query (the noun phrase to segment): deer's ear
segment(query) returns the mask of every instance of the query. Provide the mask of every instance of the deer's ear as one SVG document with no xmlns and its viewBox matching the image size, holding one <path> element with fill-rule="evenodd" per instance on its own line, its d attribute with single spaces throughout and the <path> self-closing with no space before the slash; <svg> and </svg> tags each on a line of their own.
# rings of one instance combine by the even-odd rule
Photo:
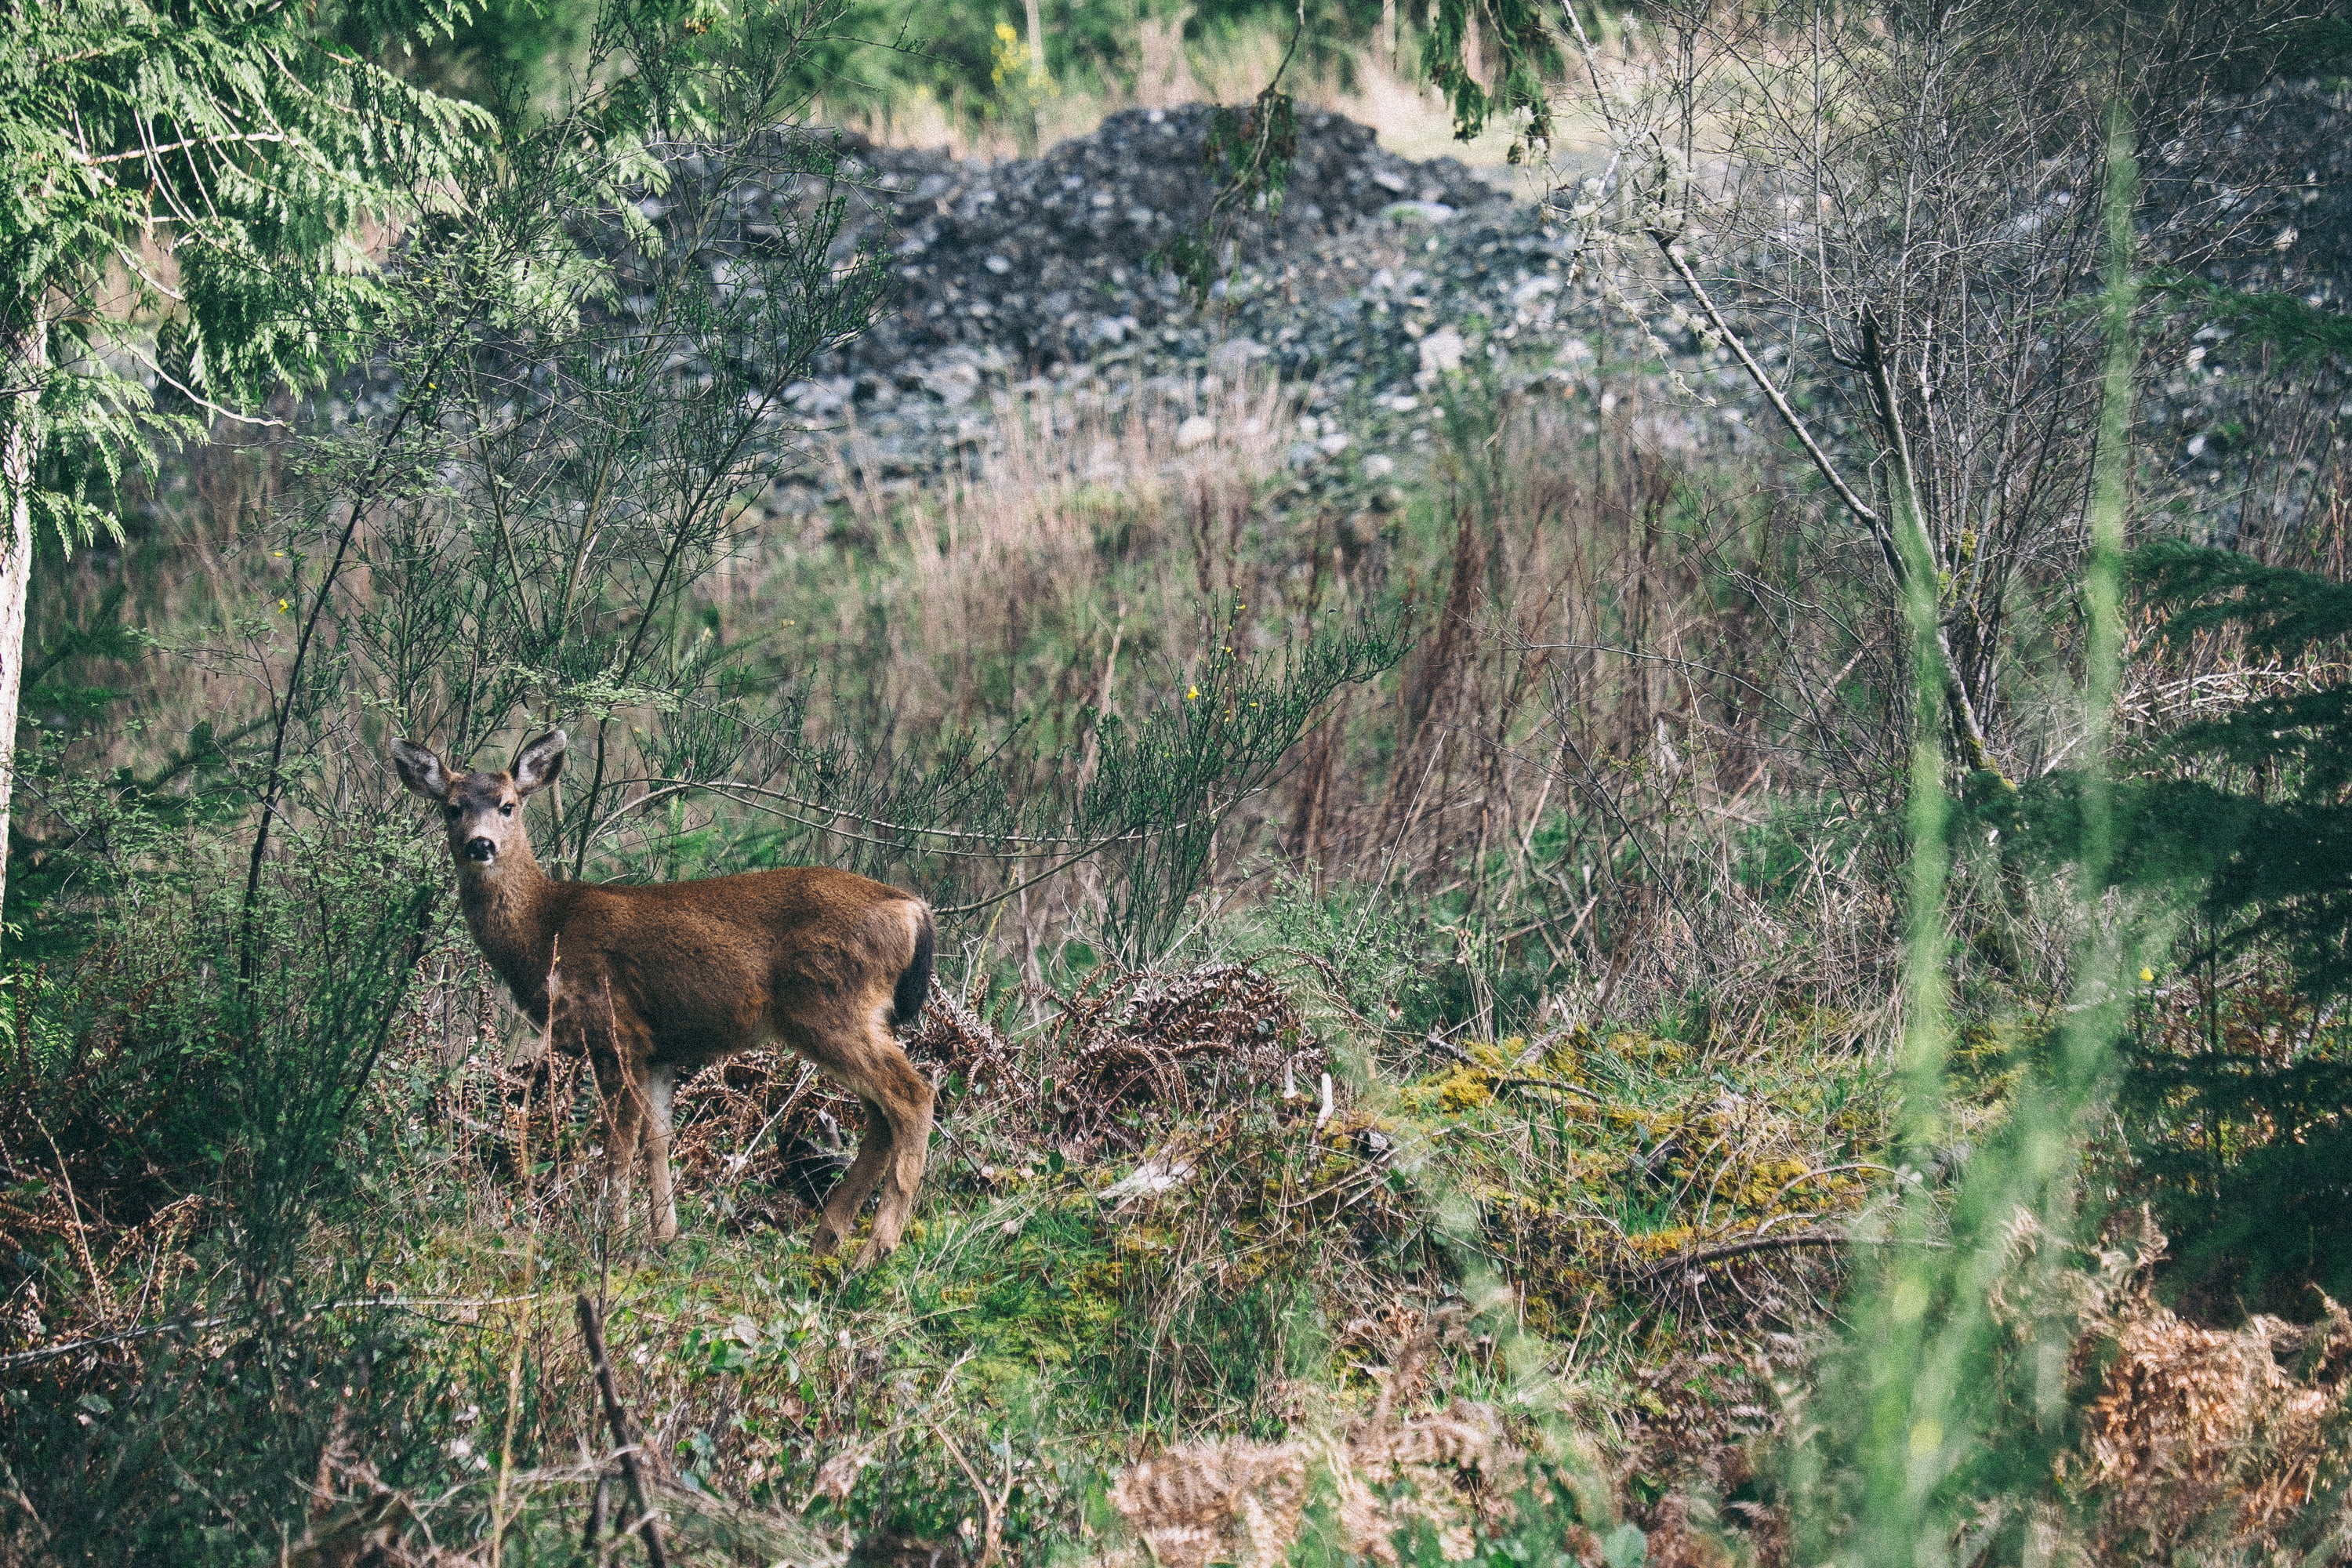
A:
<svg viewBox="0 0 2352 1568">
<path fill-rule="evenodd" d="M 446 802 L 452 777 L 436 752 L 404 739 L 394 739 L 390 744 L 389 750 L 396 773 L 408 789 L 437 804 Z"/>
<path fill-rule="evenodd" d="M 518 794 L 527 796 L 551 782 L 560 774 L 568 742 L 565 732 L 556 729 L 526 743 L 516 755 L 510 772 Z"/>
</svg>

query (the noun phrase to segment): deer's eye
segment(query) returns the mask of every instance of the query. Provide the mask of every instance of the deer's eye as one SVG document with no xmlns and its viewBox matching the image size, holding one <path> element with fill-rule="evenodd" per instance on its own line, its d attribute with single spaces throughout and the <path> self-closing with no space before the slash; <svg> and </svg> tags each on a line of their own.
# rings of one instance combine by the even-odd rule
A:
<svg viewBox="0 0 2352 1568">
<path fill-rule="evenodd" d="M 500 809 L 501 816 L 511 817 L 515 808 L 512 803 L 501 804 Z"/>
</svg>

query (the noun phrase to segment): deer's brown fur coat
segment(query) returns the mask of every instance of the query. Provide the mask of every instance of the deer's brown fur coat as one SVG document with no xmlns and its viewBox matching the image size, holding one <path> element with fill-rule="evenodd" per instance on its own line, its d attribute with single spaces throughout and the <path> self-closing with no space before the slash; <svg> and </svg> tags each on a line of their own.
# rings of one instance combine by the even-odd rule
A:
<svg viewBox="0 0 2352 1568">
<path fill-rule="evenodd" d="M 605 1111 L 608 1180 L 615 1214 L 628 1213 L 631 1167 L 641 1143 L 647 1156 L 653 1237 L 666 1242 L 677 1229 L 668 1155 L 672 1096 L 679 1075 L 725 1055 L 774 1041 L 794 1051 L 857 1095 L 866 1109 L 866 1130 L 855 1161 L 826 1200 L 814 1246 L 829 1253 L 852 1229 L 866 1198 L 879 1184 L 883 1197 L 859 1266 L 879 1259 L 898 1245 L 924 1172 L 934 1094 L 891 1032 L 919 1011 L 929 982 L 934 936 L 928 906 L 905 892 L 839 869 L 799 867 L 646 887 L 558 881 L 546 878 L 531 852 L 520 805 L 560 772 L 566 740 L 559 730 L 525 745 L 509 772 L 450 773 L 432 752 L 404 741 L 393 744 L 394 765 L 408 787 L 443 805 L 465 915 L 478 945 L 530 1017 L 563 1050 L 586 1053 L 596 1073 Z"/>
</svg>

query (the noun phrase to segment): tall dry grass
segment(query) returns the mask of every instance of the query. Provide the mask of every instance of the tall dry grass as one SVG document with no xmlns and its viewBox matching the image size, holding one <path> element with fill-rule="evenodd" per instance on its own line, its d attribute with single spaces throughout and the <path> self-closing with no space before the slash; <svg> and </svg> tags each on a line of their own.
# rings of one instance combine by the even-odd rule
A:
<svg viewBox="0 0 2352 1568">
<path fill-rule="evenodd" d="M 920 755 L 949 731 L 977 731 L 1015 797 L 1085 774 L 1102 720 L 1176 703 L 1219 648 L 1271 654 L 1337 618 L 1392 614 L 1414 644 L 1391 679 L 1347 692 L 1302 742 L 1276 785 L 1241 805 L 1220 833 L 1209 910 L 1251 906 L 1280 883 L 1319 898 L 1349 888 L 1456 932 L 1474 1033 L 1633 1005 L 1722 975 L 1866 1015 L 1882 994 L 1886 909 L 1869 828 L 1888 807 L 1886 611 L 1850 586 L 1842 536 L 1786 488 L 1764 454 L 1737 471 L 1706 466 L 1675 439 L 1683 410 L 1649 404 L 1633 382 L 1596 374 L 1569 392 L 1461 380 L 1434 400 L 1424 458 L 1389 484 L 1366 481 L 1352 451 L 1307 476 L 1289 466 L 1307 409 L 1355 425 L 1376 415 L 1253 374 L 1152 384 L 1124 395 L 998 394 L 977 456 L 933 489 L 895 489 L 855 423 L 817 440 L 844 499 L 818 520 L 748 510 L 735 523 L 736 552 L 702 583 L 685 621 L 713 628 L 761 683 L 809 691 L 814 729 L 876 756 Z M 287 482 L 278 448 L 250 442 L 204 454 L 137 552 L 149 583 L 137 604 L 107 609 L 110 561 L 85 561 L 52 581 L 43 636 L 115 612 L 150 628 L 140 657 L 85 660 L 72 676 L 118 689 L 117 719 L 68 742 L 67 766 L 152 775 L 173 765 L 199 721 L 224 736 L 263 713 L 283 655 L 268 612 L 302 564 L 280 554 L 268 504 Z M 1098 921 L 1108 902 L 1100 873 L 1082 863 L 970 931 L 981 964 L 1015 954 L 1026 973 Z M 714 871 L 747 822 L 740 807 L 700 798 L 666 826 L 677 842 L 716 825 Z M 375 758 L 354 747 L 325 758 L 315 787 L 331 793 L 388 788 Z M 1010 859 L 997 886 L 1036 867 Z"/>
<path fill-rule="evenodd" d="M 1402 507 L 1360 484 L 1303 491 L 1284 465 L 1309 394 L 1210 378 L 1106 408 L 1003 398 L 994 448 L 941 494 L 908 499 L 856 480 L 876 469 L 847 447 L 841 470 L 854 529 L 785 542 L 735 576 L 730 624 L 784 626 L 828 665 L 833 721 L 878 736 L 1010 719 L 1083 756 L 1097 716 L 1176 697 L 1214 648 L 1277 649 L 1327 617 L 1387 610 L 1403 617 L 1416 646 L 1392 679 L 1349 693 L 1302 744 L 1280 786 L 1241 808 L 1220 843 L 1220 882 L 1239 893 L 1279 868 L 1318 891 L 1348 883 L 1501 919 L 1511 952 L 1605 1005 L 1625 991 L 1683 984 L 1701 966 L 1791 961 L 1790 918 L 1812 928 L 1819 982 L 1867 987 L 1881 909 L 1853 838 L 1885 804 L 1885 745 L 1863 681 L 1888 659 L 1882 615 L 1840 595 L 1836 538 L 1761 465 L 1738 476 L 1704 469 L 1672 446 L 1675 409 L 1463 382 L 1443 398 L 1427 469 Z M 1027 953 L 1086 926 L 1102 894 L 1083 868 L 1024 904 L 1006 928 Z M 1814 862 L 1764 889 L 1750 876 L 1754 838 L 1791 809 L 1857 826 L 1796 852 Z M 1785 893 L 1807 880 L 1811 913 L 1790 917 Z M 1060 752 L 1041 746 L 1031 768 L 1062 767 Z"/>
</svg>

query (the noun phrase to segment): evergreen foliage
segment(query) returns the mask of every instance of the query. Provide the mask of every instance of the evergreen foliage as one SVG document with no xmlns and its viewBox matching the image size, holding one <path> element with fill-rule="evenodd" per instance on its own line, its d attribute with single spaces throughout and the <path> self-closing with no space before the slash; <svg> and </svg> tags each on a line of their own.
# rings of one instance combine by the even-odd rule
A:
<svg viewBox="0 0 2352 1568">
<path fill-rule="evenodd" d="M 480 112 L 407 84 L 380 57 L 408 36 L 446 30 L 459 13 L 454 0 L 368 0 L 314 8 L 233 3 L 159 6 L 134 0 L 16 0 L 0 13 L 0 504 L 9 532 L 0 561 L 0 819 L 10 816 L 26 616 L 37 539 L 51 537 L 67 550 L 121 527 L 105 505 L 128 468 L 146 465 L 159 447 L 202 431 L 189 409 L 234 416 L 286 388 L 309 388 L 362 352 L 388 312 L 368 236 L 442 207 L 461 146 L 488 129 Z"/>
<path fill-rule="evenodd" d="M 2273 945 L 2293 963 L 2300 989 L 2321 999 L 2352 989 L 2352 681 L 2328 675 L 2306 688 L 2252 700 L 2220 718 L 2177 730 L 2166 742 L 2176 756 L 2200 761 L 2200 776 L 2144 784 L 2139 806 L 2142 841 L 2167 847 L 2168 870 L 2210 869 L 2201 905 L 2213 934 L 2204 939 L 2223 951 Z M 2352 586 L 2210 547 L 2159 542 L 2139 552 L 2137 570 L 2151 602 L 2168 611 L 2167 636 L 2181 640 L 2204 632 L 2236 631 L 2255 654 L 2299 660 L 2327 650 L 2352 633 Z"/>
<path fill-rule="evenodd" d="M 44 529 L 68 546 L 115 526 L 93 499 L 149 454 L 152 441 L 192 435 L 198 426 L 157 405 L 156 388 L 191 403 L 245 409 L 284 386 L 309 386 L 362 348 L 386 301 L 360 231 L 369 222 L 397 222 L 448 175 L 459 141 L 488 128 L 479 110 L 414 88 L 379 59 L 404 38 L 445 33 L 464 13 L 457 0 L 367 0 L 323 8 L 239 5 L 153 5 L 132 0 L 15 0 L 0 16 L 0 387 L 8 395 L 0 421 L 37 428 L 44 468 L 30 500 Z"/>
<path fill-rule="evenodd" d="M 2332 356 L 2352 355 L 2352 315 L 2317 306 L 2300 294 L 2238 289 L 2194 277 L 2176 275 L 2157 280 L 2154 287 L 2176 298 L 2191 300 L 2214 322 L 2227 326 L 2248 341 L 2271 347 L 2285 365 L 2304 365 Z"/>
<path fill-rule="evenodd" d="M 2186 1262 L 2183 1283 L 2273 1310 L 2307 1311 L 2306 1282 L 2341 1298 L 2352 1286 L 2352 1044 L 2328 1016 L 2352 985 L 2352 684 L 2338 663 L 2320 664 L 2317 679 L 2178 731 L 2166 741 L 2180 775 L 2139 785 L 2136 839 L 2168 849 L 2163 866 L 2144 856 L 2140 876 L 2189 877 L 2202 889 L 2182 988 L 2227 955 L 2270 954 L 2287 965 L 2289 990 L 2248 987 L 2224 997 L 2206 986 L 2187 1016 L 2145 1015 L 2126 1094 L 2135 1153 Z M 2352 586 L 2213 548 L 2159 542 L 2138 552 L 2138 574 L 2171 639 L 2235 635 L 2252 653 L 2294 662 L 2326 658 L 2352 637 Z"/>
<path fill-rule="evenodd" d="M 2329 1019 L 2352 985 L 2352 680 L 2327 657 L 2352 637 L 2352 586 L 2218 548 L 2160 541 L 2135 552 L 2134 578 L 2171 642 L 2227 637 L 2253 656 L 2301 665 L 2313 678 L 2170 731 L 2143 748 L 2133 773 L 2114 785 L 2117 850 L 2102 882 L 2110 889 L 2177 902 L 2190 916 L 2171 972 L 2137 1010 L 2120 1095 L 2136 1170 L 2131 1189 L 2149 1198 L 2179 1258 L 2174 1281 L 2224 1312 L 2247 1308 L 2304 1313 L 2312 1283 L 2339 1297 L 2352 1288 L 2352 1044 Z M 1970 820 L 1997 829 L 2011 868 L 2074 860 L 2083 844 L 2084 779 L 2063 770 L 2032 782 L 2017 800 L 1992 802 Z M 2241 975 L 2279 966 L 2273 984 L 2218 984 L 2223 964 Z"/>
</svg>

